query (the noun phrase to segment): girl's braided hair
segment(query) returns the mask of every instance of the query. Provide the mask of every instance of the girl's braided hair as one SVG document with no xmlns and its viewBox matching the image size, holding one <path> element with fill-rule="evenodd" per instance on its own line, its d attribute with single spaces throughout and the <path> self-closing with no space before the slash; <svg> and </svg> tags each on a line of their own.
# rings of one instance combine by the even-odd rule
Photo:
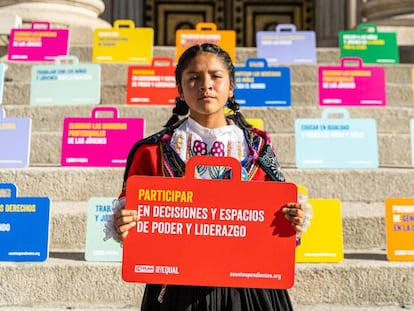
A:
<svg viewBox="0 0 414 311">
<path fill-rule="evenodd" d="M 181 90 L 181 83 L 183 71 L 187 68 L 192 59 L 202 52 L 212 53 L 222 58 L 230 77 L 230 83 L 235 84 L 235 68 L 231 59 L 228 53 L 216 44 L 208 43 L 202 43 L 204 44 L 194 45 L 183 52 L 178 61 L 175 71 L 176 86 Z M 240 106 L 236 101 L 234 95 L 227 100 L 227 107 L 234 112 L 227 117 L 230 119 L 238 126 L 242 128 L 251 128 L 251 126 L 246 120 L 240 111 Z M 189 113 L 189 108 L 186 102 L 177 96 L 175 107 L 173 108 L 172 115 L 164 126 L 165 127 L 172 126 L 180 120 L 179 116 L 185 116 Z"/>
</svg>

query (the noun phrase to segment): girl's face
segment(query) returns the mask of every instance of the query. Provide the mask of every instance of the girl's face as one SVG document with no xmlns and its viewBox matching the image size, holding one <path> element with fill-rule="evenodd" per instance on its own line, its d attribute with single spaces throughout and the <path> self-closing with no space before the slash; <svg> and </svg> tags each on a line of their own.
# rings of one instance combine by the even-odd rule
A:
<svg viewBox="0 0 414 311">
<path fill-rule="evenodd" d="M 222 126 L 226 124 L 224 112 L 224 107 L 229 97 L 233 96 L 234 85 L 231 83 L 229 73 L 222 59 L 218 56 L 212 53 L 206 52 L 202 52 L 194 58 L 183 72 L 181 82 L 179 89 L 180 97 L 188 104 L 190 112 L 190 116 L 196 121 L 204 127 L 213 128 Z"/>
</svg>

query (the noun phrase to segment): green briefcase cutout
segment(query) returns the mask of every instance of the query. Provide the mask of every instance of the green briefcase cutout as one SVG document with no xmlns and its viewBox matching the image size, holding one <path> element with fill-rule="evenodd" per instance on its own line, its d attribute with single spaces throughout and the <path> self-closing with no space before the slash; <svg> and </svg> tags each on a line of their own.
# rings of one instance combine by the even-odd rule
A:
<svg viewBox="0 0 414 311">
<path fill-rule="evenodd" d="M 185 177 L 176 178 L 149 176 L 132 176 L 127 180 L 126 195 L 126 209 L 137 210 L 140 217 L 137 226 L 131 229 L 123 244 L 122 278 L 127 282 L 166 284 L 244 287 L 259 288 L 289 288 L 293 286 L 294 280 L 296 239 L 294 229 L 281 211 L 285 204 L 297 201 L 297 186 L 292 183 L 261 181 L 241 181 L 241 165 L 236 159 L 229 157 L 195 156 L 188 160 Z M 195 179 L 195 173 L 197 166 L 220 166 L 231 168 L 230 179 Z"/>
</svg>

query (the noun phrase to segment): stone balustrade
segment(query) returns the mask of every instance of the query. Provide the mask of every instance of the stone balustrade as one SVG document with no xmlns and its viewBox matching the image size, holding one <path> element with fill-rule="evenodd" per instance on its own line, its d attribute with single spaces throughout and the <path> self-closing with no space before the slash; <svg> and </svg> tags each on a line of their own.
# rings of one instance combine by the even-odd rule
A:
<svg viewBox="0 0 414 311">
<path fill-rule="evenodd" d="M 23 19 L 23 26 L 29 25 L 34 21 L 47 21 L 54 27 L 66 27 L 71 29 L 71 41 L 80 42 L 90 42 L 92 38 L 93 29 L 111 27 L 109 23 L 98 17 L 103 13 L 105 6 L 103 0 L 61 0 L 57 1 L 51 0 L 0 0 L 0 12 L 5 12 L 18 15 Z"/>
<path fill-rule="evenodd" d="M 361 15 L 363 18 L 365 23 L 372 23 L 377 25 L 378 30 L 386 32 L 388 31 L 397 33 L 398 45 L 407 45 L 411 46 L 414 45 L 414 0 L 365 0 L 361 5 Z"/>
</svg>

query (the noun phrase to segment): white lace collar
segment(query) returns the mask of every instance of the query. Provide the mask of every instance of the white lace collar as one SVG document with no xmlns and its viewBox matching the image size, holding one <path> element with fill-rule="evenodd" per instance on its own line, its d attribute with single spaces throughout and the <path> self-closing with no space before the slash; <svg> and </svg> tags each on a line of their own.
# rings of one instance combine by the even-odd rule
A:
<svg viewBox="0 0 414 311">
<path fill-rule="evenodd" d="M 189 117 L 189 118 L 180 125 L 174 132 L 171 141 L 171 145 L 185 162 L 190 156 L 197 155 L 204 155 L 229 156 L 235 157 L 240 161 L 244 159 L 248 154 L 248 147 L 242 130 L 230 120 L 230 124 L 217 128 L 212 129 L 204 127 Z"/>
</svg>

